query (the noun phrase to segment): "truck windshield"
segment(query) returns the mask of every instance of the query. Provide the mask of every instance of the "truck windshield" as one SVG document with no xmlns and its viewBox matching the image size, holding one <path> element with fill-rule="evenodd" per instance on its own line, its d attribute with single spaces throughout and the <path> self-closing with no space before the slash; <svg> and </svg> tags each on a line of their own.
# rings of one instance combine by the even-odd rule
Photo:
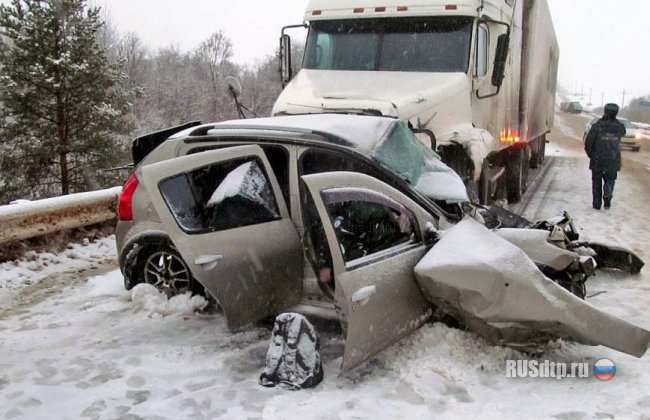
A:
<svg viewBox="0 0 650 420">
<path fill-rule="evenodd" d="M 312 22 L 307 41 L 303 66 L 308 69 L 375 71 L 446 72 L 466 72 L 468 68 L 472 30 L 472 19 L 467 17 L 410 18 L 355 19 Z"/>
<path fill-rule="evenodd" d="M 469 201 L 466 188 L 461 179 L 455 172 L 441 161 L 437 153 L 424 145 L 403 122 L 399 121 L 395 125 L 391 133 L 378 144 L 372 155 L 375 160 L 405 180 L 421 193 L 434 200 L 450 203 L 455 203 Z"/>
</svg>

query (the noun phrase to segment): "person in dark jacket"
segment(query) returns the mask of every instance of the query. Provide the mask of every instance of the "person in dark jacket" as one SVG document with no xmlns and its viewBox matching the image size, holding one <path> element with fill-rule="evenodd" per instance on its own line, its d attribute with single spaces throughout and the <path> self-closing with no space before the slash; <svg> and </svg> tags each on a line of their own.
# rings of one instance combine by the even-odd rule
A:
<svg viewBox="0 0 650 420">
<path fill-rule="evenodd" d="M 594 209 L 600 210 L 603 200 L 605 209 L 610 208 L 617 173 L 621 167 L 620 139 L 627 133 L 624 125 L 616 117 L 620 108 L 615 103 L 605 104 L 603 117 L 593 124 L 585 139 L 585 150 L 590 160 L 590 169 L 592 173 L 592 204 Z"/>
</svg>

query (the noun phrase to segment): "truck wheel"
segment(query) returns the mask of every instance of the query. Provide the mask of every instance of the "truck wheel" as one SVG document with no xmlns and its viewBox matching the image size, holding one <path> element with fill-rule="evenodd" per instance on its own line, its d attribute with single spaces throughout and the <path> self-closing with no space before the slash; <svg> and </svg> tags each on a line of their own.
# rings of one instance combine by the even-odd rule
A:
<svg viewBox="0 0 650 420">
<path fill-rule="evenodd" d="M 539 151 L 540 149 L 539 156 L 539 162 L 540 166 L 545 160 L 546 137 L 546 136 L 547 135 L 545 135 L 540 138 L 540 146 Z"/>
<path fill-rule="evenodd" d="M 543 164 L 545 157 L 545 151 L 546 139 L 544 135 L 534 141 L 532 149 L 533 149 L 532 155 L 530 161 L 530 168 L 535 169 L 539 167 Z"/>
<path fill-rule="evenodd" d="M 529 167 L 533 169 L 539 168 L 540 162 L 541 141 L 542 140 L 538 138 L 532 142 L 531 146 L 532 152 L 531 150 L 531 155 Z"/>
<path fill-rule="evenodd" d="M 525 189 L 526 175 L 526 168 L 528 165 L 526 158 L 525 148 L 520 148 L 511 151 L 508 155 L 508 160 L 506 168 L 507 186 L 507 198 L 509 203 L 515 203 L 519 201 Z"/>
</svg>

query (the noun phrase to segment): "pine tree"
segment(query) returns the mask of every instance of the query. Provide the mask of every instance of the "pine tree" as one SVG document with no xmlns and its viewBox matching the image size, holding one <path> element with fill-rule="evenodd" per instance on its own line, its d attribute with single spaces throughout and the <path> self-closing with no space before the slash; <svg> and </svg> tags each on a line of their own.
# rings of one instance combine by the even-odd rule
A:
<svg viewBox="0 0 650 420">
<path fill-rule="evenodd" d="M 118 66 L 109 64 L 104 51 L 96 42 L 96 33 L 102 26 L 99 9 L 87 7 L 85 0 L 12 0 L 10 5 L 0 5 L 0 113 L 0 185 L 0 201 L 16 198 L 35 198 L 81 191 L 97 186 L 98 171 L 125 157 L 113 137 L 127 130 L 125 114 L 128 110 L 133 92 L 124 90 L 123 76 Z"/>
</svg>

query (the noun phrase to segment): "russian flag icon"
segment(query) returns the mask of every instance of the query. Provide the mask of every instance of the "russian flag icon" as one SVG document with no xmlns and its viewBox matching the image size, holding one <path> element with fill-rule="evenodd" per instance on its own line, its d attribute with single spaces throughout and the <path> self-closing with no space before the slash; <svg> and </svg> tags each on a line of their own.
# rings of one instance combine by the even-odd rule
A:
<svg viewBox="0 0 650 420">
<path fill-rule="evenodd" d="M 616 372 L 616 366 L 611 360 L 607 359 L 600 359 L 594 364 L 593 369 L 594 376 L 598 379 L 602 381 L 607 381 L 611 379 L 615 376 Z"/>
</svg>

